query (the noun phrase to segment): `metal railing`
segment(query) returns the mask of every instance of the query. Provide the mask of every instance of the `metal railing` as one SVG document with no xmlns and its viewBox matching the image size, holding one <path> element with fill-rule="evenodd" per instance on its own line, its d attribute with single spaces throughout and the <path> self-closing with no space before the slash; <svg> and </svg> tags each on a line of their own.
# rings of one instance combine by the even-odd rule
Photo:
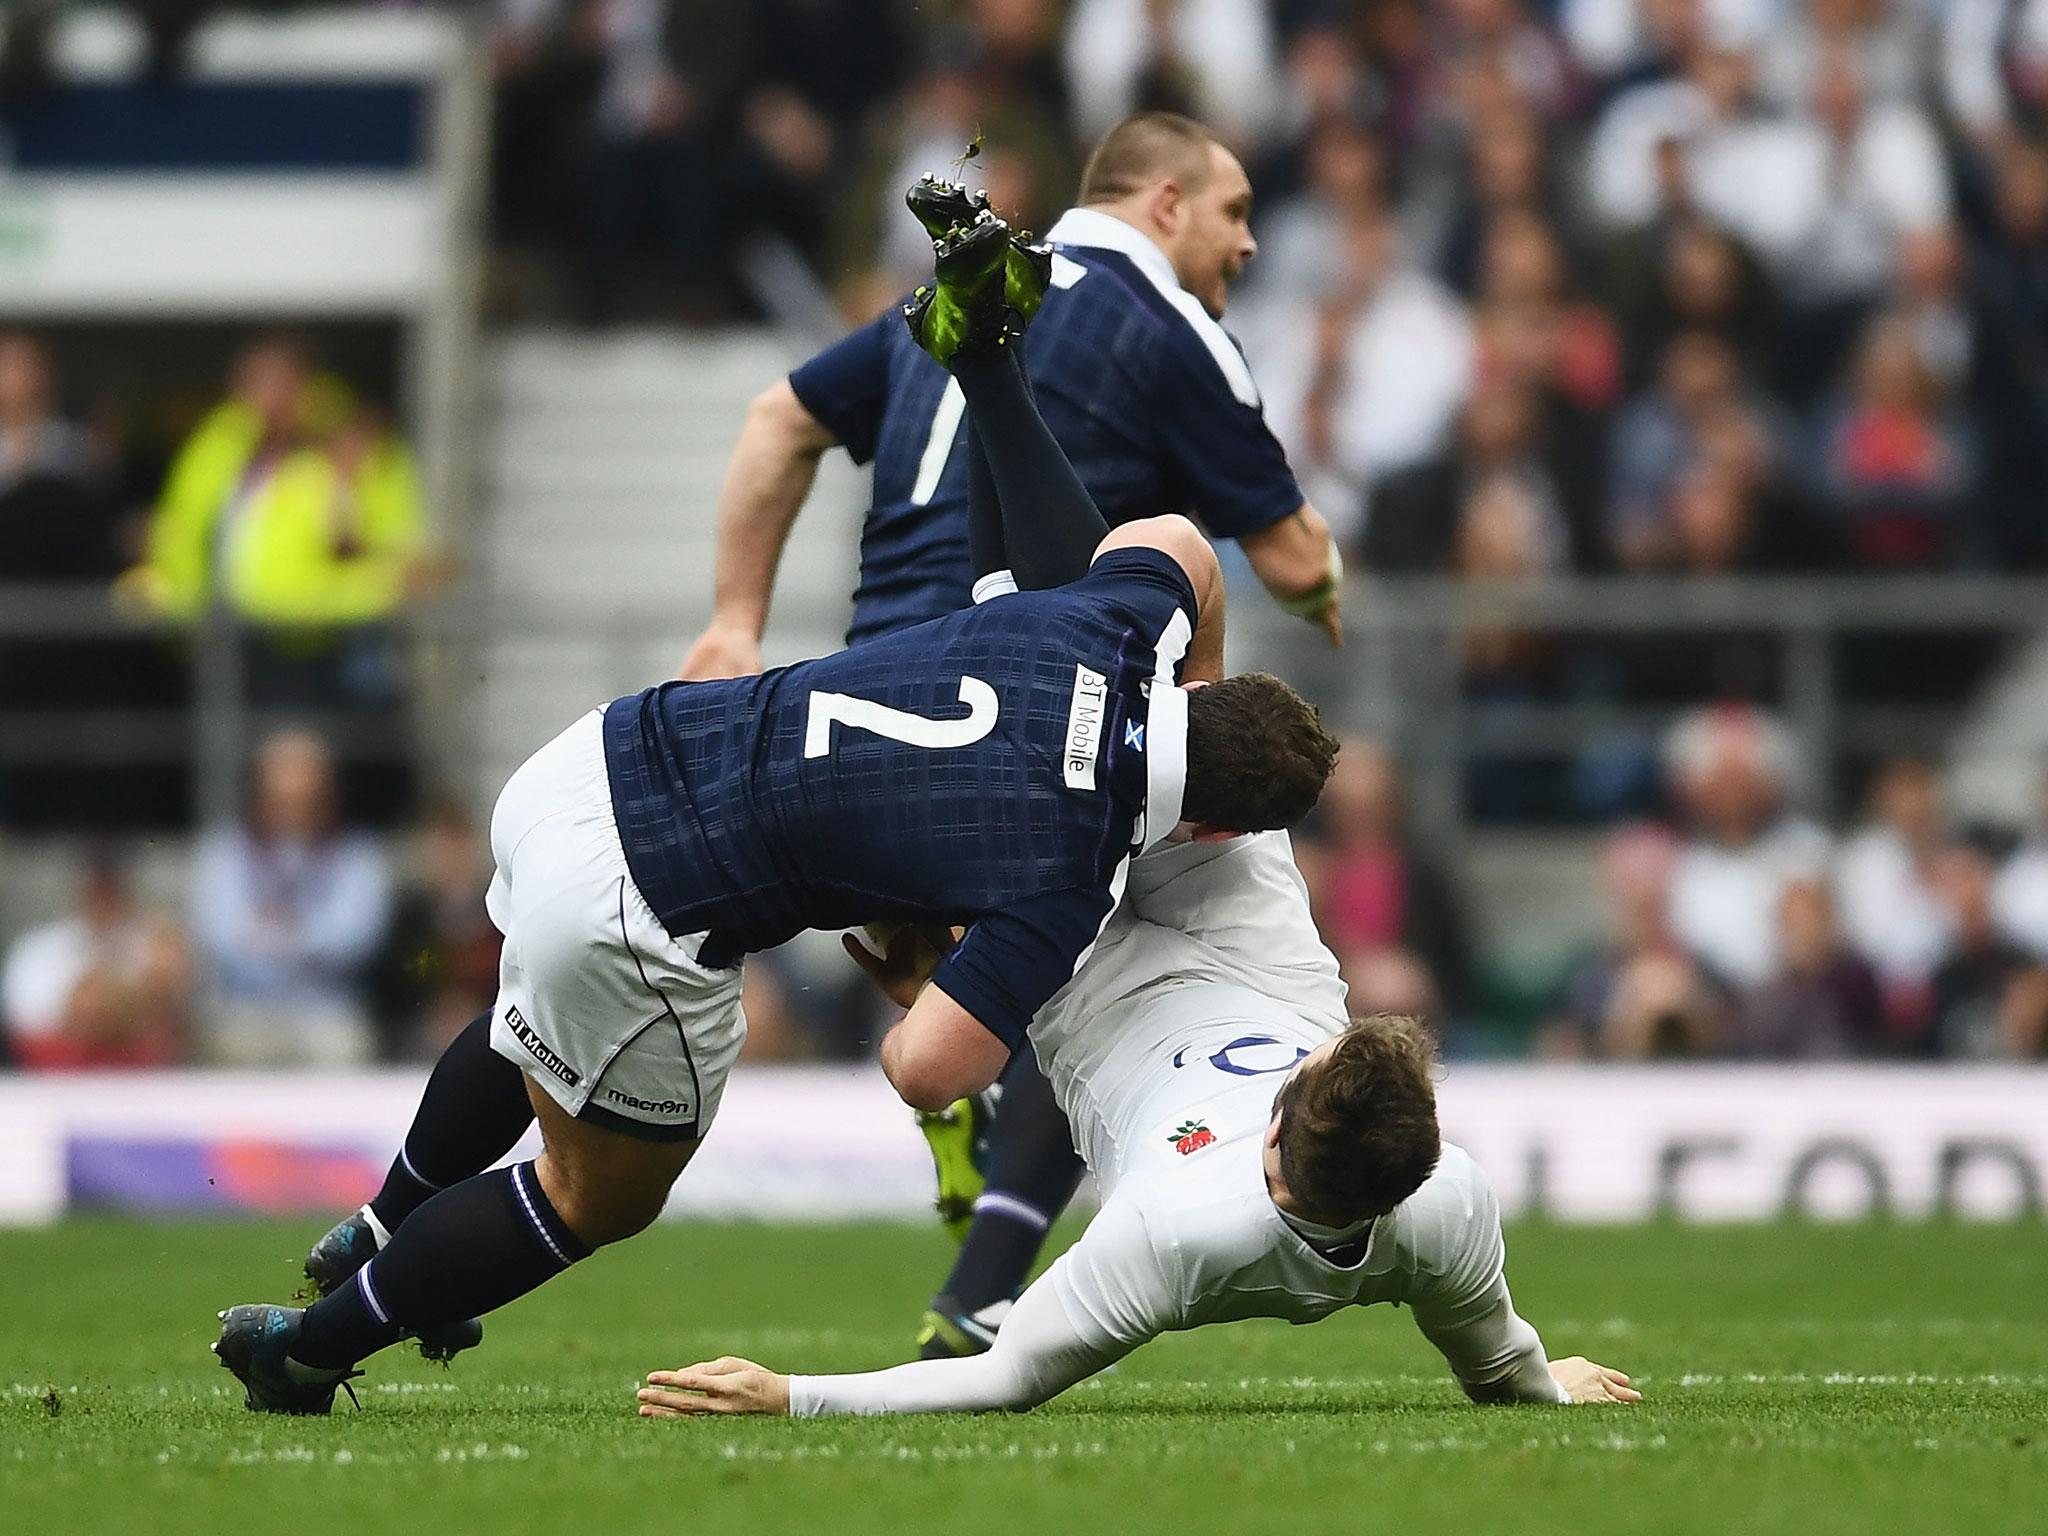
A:
<svg viewBox="0 0 2048 1536">
<path fill-rule="evenodd" d="M 1395 742 L 1416 772 L 1417 810 L 1431 821 L 1456 825 L 1458 772 L 1480 752 L 1503 758 L 1567 754 L 1604 734 L 1652 732 L 1673 717 L 1672 706 L 1576 699 L 1521 701 L 1477 715 L 1465 685 L 1462 639 L 1496 632 L 1616 640 L 1753 635 L 1779 650 L 1781 688 L 1774 702 L 1812 765 L 1828 765 L 1840 751 L 1938 750 L 1978 701 L 1964 694 L 1934 703 L 1856 703 L 1843 697 L 1840 641 L 1855 635 L 1975 632 L 2011 640 L 2048 631 L 2048 581 L 2029 578 L 1917 577 L 1697 581 L 1659 578 L 1569 579 L 1488 588 L 1435 578 L 1354 582 L 1345 603 L 1346 647 L 1334 653 L 1307 627 L 1249 596 L 1232 610 L 1232 666 L 1266 666 L 1291 677 L 1339 726 Z M 21 762 L 83 761 L 192 762 L 198 809 L 206 817 L 233 811 L 252 738 L 284 720 L 319 725 L 304 709 L 253 709 L 245 696 L 243 627 L 223 611 L 195 629 L 139 618 L 121 609 L 103 588 L 0 585 L 0 641 L 158 637 L 182 645 L 191 674 L 190 704 L 0 712 L 0 769 Z M 545 594 L 467 593 L 421 605 L 392 622 L 418 686 L 405 726 L 412 755 L 437 766 L 463 762 L 459 712 L 448 708 L 457 659 L 474 653 L 516 611 L 521 634 L 543 637 L 588 668 L 593 697 L 646 685 L 630 668 L 652 634 L 687 638 L 701 616 L 678 608 L 571 608 Z M 343 759 L 406 749 L 351 726 L 336 743 Z M 1817 774 L 1818 810 L 1827 811 L 1827 773 Z"/>
</svg>

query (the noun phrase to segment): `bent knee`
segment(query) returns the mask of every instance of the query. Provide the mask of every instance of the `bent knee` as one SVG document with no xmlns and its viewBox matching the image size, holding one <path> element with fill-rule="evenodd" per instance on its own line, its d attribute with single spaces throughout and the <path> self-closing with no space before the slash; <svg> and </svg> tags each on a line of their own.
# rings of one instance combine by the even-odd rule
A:
<svg viewBox="0 0 2048 1536">
<path fill-rule="evenodd" d="M 576 1159 L 544 1154 L 538 1165 L 543 1187 L 562 1222 L 584 1243 L 593 1248 L 629 1239 L 653 1223 L 664 1207 L 677 1170 L 667 1162 L 650 1159 L 646 1167 L 580 1167 Z"/>
</svg>

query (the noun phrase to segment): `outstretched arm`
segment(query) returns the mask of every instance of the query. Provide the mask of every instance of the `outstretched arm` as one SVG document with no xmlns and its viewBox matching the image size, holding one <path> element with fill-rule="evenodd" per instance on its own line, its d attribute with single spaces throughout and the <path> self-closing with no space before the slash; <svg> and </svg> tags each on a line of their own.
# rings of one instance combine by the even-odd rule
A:
<svg viewBox="0 0 2048 1536">
<path fill-rule="evenodd" d="M 874 1372 L 827 1376 L 784 1376 L 731 1357 L 681 1370 L 652 1372 L 638 1395 L 642 1417 L 679 1417 L 707 1414 L 788 1414 L 800 1417 L 1029 1409 L 1112 1364 L 1163 1328 L 1165 1283 L 1137 1212 L 1112 1199 L 1078 1242 L 1020 1297 L 986 1353 L 971 1357 L 913 1362 Z"/>
<path fill-rule="evenodd" d="M 1448 1307 L 1419 1304 L 1413 1309 L 1418 1326 L 1443 1355 L 1467 1396 L 1476 1402 L 1562 1402 L 1570 1400 L 1552 1373 L 1538 1332 L 1515 1312 L 1504 1278 L 1496 1277 L 1490 1287 L 1460 1307 Z"/>
<path fill-rule="evenodd" d="M 814 482 L 821 457 L 836 442 L 832 433 L 809 412 L 787 381 L 782 379 L 754 399 L 729 464 L 718 503 L 714 616 L 682 662 L 678 676 L 687 681 L 749 675 L 761 669 L 760 643 L 779 561 L 795 519 Z"/>
<path fill-rule="evenodd" d="M 1479 1403 L 1545 1402 L 1552 1403 L 1631 1402 L 1641 1398 L 1623 1374 L 1578 1358 L 1549 1362 L 1537 1330 L 1515 1312 L 1504 1274 L 1505 1247 L 1497 1202 L 1483 1172 L 1471 1163 L 1464 1192 L 1468 1203 L 1455 1217 L 1456 1206 L 1433 1213 L 1435 1219 L 1454 1221 L 1451 1240 L 1443 1244 L 1439 1268 L 1409 1300 L 1419 1329 L 1444 1356 L 1467 1396 Z"/>
</svg>

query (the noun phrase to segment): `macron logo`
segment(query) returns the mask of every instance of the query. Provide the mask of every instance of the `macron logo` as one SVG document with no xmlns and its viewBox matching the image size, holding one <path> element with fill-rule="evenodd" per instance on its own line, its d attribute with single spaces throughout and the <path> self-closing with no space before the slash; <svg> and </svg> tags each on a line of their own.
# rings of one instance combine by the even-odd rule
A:
<svg viewBox="0 0 2048 1536">
<path fill-rule="evenodd" d="M 1064 782 L 1069 789 L 1092 790 L 1098 789 L 1097 766 L 1106 716 L 1106 677 L 1078 663 L 1063 757 Z"/>
</svg>

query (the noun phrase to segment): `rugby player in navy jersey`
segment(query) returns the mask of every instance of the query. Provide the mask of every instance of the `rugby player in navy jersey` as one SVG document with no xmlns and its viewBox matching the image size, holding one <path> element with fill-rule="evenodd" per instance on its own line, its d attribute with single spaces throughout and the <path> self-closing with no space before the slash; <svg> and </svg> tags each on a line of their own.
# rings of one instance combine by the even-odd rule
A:
<svg viewBox="0 0 2048 1536">
<path fill-rule="evenodd" d="M 1274 597 L 1339 639 L 1340 562 L 1324 521 L 1306 502 L 1263 415 L 1258 390 L 1234 341 L 1220 325 L 1232 283 L 1257 250 L 1248 225 L 1253 191 L 1238 160 L 1197 123 L 1168 113 L 1141 113 L 1110 131 L 1090 158 L 1075 207 L 1052 226 L 1052 281 L 1022 349 L 1040 412 L 1109 524 L 1170 511 L 1190 512 L 1212 536 L 1234 538 Z M 755 400 L 733 455 L 720 502 L 715 614 L 680 669 L 686 679 L 754 673 L 779 555 L 823 454 L 836 445 L 874 469 L 849 641 L 872 637 L 958 609 L 970 602 L 969 483 L 971 456 L 962 391 L 889 313 L 817 355 Z M 939 1210 L 965 1241 L 927 1313 L 917 1343 L 927 1355 L 979 1351 L 1031 1269 L 1050 1223 L 1071 1197 L 1083 1170 L 1068 1126 L 1028 1051 L 1004 1078 L 999 1106 L 984 1098 L 921 1117 L 939 1164 Z M 920 215 L 942 235 L 930 184 Z"/>
<path fill-rule="evenodd" d="M 746 1030 L 739 1004 L 741 960 L 802 930 L 876 922 L 965 928 L 882 1049 L 883 1068 L 907 1104 L 932 1110 L 993 1084 L 1037 1011 L 1074 976 L 1117 906 L 1132 859 L 1151 847 L 1292 825 L 1313 807 L 1336 751 L 1310 707 L 1270 676 L 1220 679 L 1223 591 L 1213 552 L 1191 522 L 1171 516 L 1130 523 L 1101 539 L 1085 576 L 1060 588 L 1020 591 L 826 658 L 732 681 L 662 684 L 583 717 L 515 772 L 493 811 L 491 915 L 505 935 L 498 1000 L 442 1057 L 383 1191 L 317 1248 L 308 1270 L 326 1294 L 308 1309 L 251 1304 L 226 1310 L 216 1351 L 259 1411 L 323 1413 L 362 1359 L 408 1336 L 464 1343 L 450 1334 L 653 1221 L 712 1120 Z M 1044 266 L 1027 259 L 1015 284 L 1008 228 L 985 214 L 938 244 L 938 281 L 909 312 L 920 342 L 955 371 L 979 420 L 977 461 L 1013 552 L 1033 527 L 1073 527 L 1088 498 L 1024 391 L 1010 352 Z M 543 1132 L 540 1158 L 491 1173 L 531 1109 Z"/>
</svg>

